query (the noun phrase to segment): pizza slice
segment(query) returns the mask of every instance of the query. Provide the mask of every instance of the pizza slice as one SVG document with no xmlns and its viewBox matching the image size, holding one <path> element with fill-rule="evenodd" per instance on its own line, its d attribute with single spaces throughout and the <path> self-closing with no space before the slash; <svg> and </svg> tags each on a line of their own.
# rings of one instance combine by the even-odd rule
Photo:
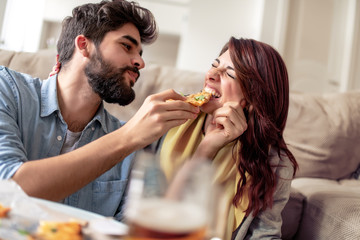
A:
<svg viewBox="0 0 360 240">
<path fill-rule="evenodd" d="M 206 103 L 211 99 L 212 95 L 212 94 L 203 90 L 201 92 L 193 94 L 186 96 L 186 100 L 185 101 L 195 106 L 201 106 Z"/>
<path fill-rule="evenodd" d="M 186 98 L 185 102 L 187 102 L 195 106 L 201 106 L 206 103 L 211 99 L 212 95 L 212 94 L 203 90 L 199 92 L 194 94 L 187 95 L 185 96 Z M 169 99 L 166 101 L 174 101 L 173 99 Z"/>
</svg>

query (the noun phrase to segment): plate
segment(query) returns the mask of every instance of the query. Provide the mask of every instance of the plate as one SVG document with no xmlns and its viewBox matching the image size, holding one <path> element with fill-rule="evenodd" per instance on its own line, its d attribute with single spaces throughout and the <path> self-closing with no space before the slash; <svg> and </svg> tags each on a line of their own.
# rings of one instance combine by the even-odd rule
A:
<svg viewBox="0 0 360 240">
<path fill-rule="evenodd" d="M 61 218 L 67 217 L 65 218 L 71 217 L 82 220 L 87 221 L 98 219 L 105 218 L 104 216 L 91 212 L 87 211 L 77 208 L 64 204 L 56 202 L 46 200 L 32 197 L 29 198 L 31 199 L 41 207 L 46 209 L 47 210 L 54 211 L 54 214 L 60 214 L 59 218 L 63 219 Z"/>
<path fill-rule="evenodd" d="M 45 210 L 50 213 L 54 216 L 55 215 L 58 220 L 65 220 L 74 219 L 82 221 L 86 221 L 88 224 L 86 231 L 93 233 L 116 236 L 122 236 L 126 234 L 128 229 L 126 225 L 109 217 L 105 217 L 101 215 L 91 212 L 60 203 L 50 201 L 31 197 L 34 201 L 36 203 Z"/>
</svg>

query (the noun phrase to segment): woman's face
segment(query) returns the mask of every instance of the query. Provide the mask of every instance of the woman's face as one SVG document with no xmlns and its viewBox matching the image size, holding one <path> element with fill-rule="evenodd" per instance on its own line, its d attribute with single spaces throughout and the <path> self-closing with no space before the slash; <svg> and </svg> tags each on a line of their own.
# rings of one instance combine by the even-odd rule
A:
<svg viewBox="0 0 360 240">
<path fill-rule="evenodd" d="M 210 101 L 202 106 L 201 110 L 206 113 L 211 113 L 217 109 L 221 107 L 227 102 L 240 102 L 244 97 L 240 86 L 239 79 L 236 78 L 233 64 L 230 57 L 229 50 L 223 53 L 223 54 L 213 61 L 212 66 L 209 70 L 206 75 L 204 86 L 204 90 L 213 94 L 213 96 Z"/>
</svg>

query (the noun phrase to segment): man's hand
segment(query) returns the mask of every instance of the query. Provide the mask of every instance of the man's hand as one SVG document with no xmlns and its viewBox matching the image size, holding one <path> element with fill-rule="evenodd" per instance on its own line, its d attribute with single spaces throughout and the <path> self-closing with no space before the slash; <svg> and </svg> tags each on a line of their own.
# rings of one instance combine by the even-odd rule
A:
<svg viewBox="0 0 360 240">
<path fill-rule="evenodd" d="M 123 127 L 131 138 L 130 141 L 137 145 L 137 148 L 141 148 L 155 141 L 168 131 L 170 129 L 184 123 L 189 119 L 195 119 L 199 113 L 199 108 L 191 105 L 191 104 L 181 101 L 165 101 L 169 99 L 178 100 L 183 100 L 186 98 L 176 93 L 174 90 L 167 90 L 160 93 L 148 96 L 138 111 Z"/>
</svg>

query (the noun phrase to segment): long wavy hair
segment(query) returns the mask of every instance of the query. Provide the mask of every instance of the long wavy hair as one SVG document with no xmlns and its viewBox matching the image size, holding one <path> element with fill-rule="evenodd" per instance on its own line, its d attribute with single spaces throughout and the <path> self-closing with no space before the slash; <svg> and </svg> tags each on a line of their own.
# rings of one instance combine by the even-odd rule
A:
<svg viewBox="0 0 360 240">
<path fill-rule="evenodd" d="M 270 161 L 270 149 L 275 148 L 280 159 L 286 155 L 292 163 L 294 170 L 294 176 L 298 166 L 294 157 L 287 147 L 283 137 L 283 133 L 287 119 L 289 103 L 289 86 L 287 70 L 284 62 L 279 53 L 273 48 L 267 44 L 251 39 L 237 39 L 232 37 L 222 50 L 220 55 L 228 49 L 234 66 L 236 76 L 239 80 L 243 93 L 248 105 L 245 109 L 245 113 L 248 119 L 248 129 L 236 140 L 241 142 L 241 148 L 239 153 L 234 153 L 235 158 L 238 163 L 238 170 L 242 179 L 237 184 L 237 191 L 232 202 L 237 206 L 240 202 L 246 186 L 248 189 L 249 204 L 246 213 L 247 217 L 252 212 L 255 216 L 261 211 L 272 206 L 274 193 L 276 188 L 276 175 L 272 168 L 277 166 L 271 166 Z M 251 176 L 250 183 L 246 182 L 245 171 Z M 278 166 L 281 167 L 281 160 Z"/>
</svg>

